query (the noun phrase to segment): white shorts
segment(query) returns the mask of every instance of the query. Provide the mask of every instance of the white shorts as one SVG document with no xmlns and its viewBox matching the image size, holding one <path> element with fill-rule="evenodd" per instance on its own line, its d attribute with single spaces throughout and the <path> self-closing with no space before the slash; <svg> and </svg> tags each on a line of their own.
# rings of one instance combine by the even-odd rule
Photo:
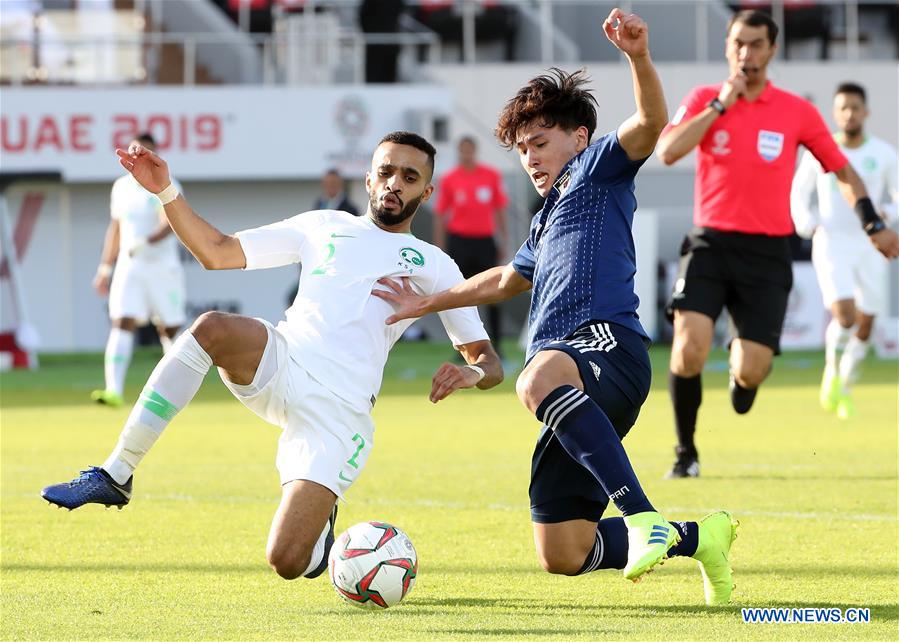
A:
<svg viewBox="0 0 899 642">
<path fill-rule="evenodd" d="M 111 283 L 109 297 L 109 315 L 111 319 L 132 318 L 140 322 L 150 321 L 168 327 L 181 327 L 185 322 L 185 296 L 186 292 L 184 274 L 180 265 L 166 262 L 158 265 L 131 261 L 121 261 L 117 264 Z"/>
<path fill-rule="evenodd" d="M 313 378 L 290 354 L 286 339 L 266 320 L 257 319 L 267 327 L 268 340 L 253 382 L 246 386 L 237 385 L 222 377 L 223 381 L 239 401 L 263 419 L 283 429 L 279 442 L 276 462 L 282 485 L 292 480 L 309 480 L 324 486 L 341 498 L 358 477 L 365 465 L 373 446 L 374 423 L 369 412 L 359 411 L 338 397 Z"/>
<path fill-rule="evenodd" d="M 888 266 L 888 261 L 866 240 L 846 240 L 819 230 L 814 236 L 812 258 L 825 306 L 830 308 L 834 302 L 853 298 L 858 309 L 868 315 L 876 315 L 882 312 Z"/>
</svg>

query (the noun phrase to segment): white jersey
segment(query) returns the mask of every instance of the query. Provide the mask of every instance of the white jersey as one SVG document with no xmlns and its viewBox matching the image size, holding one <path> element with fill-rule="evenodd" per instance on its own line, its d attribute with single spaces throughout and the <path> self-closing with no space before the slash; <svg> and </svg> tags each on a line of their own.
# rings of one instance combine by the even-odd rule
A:
<svg viewBox="0 0 899 642">
<path fill-rule="evenodd" d="M 170 234 L 158 242 L 146 245 L 134 258 L 129 255 L 132 248 L 155 231 L 164 219 L 164 208 L 157 196 L 144 189 L 129 173 L 115 181 L 112 188 L 110 202 L 111 218 L 119 221 L 119 250 L 118 261 L 157 264 L 163 262 L 170 264 L 178 264 L 178 239 L 174 234 Z M 172 183 L 182 192 L 181 185 L 173 178 Z"/>
<path fill-rule="evenodd" d="M 409 277 L 414 292 L 426 295 L 447 289 L 463 281 L 459 268 L 442 250 L 409 234 L 387 232 L 378 227 L 368 216 L 356 217 L 344 212 L 329 210 L 315 210 L 266 226 L 237 233 L 246 259 L 246 269 L 272 268 L 298 262 L 303 265 L 297 296 L 278 329 L 287 339 L 293 356 L 310 375 L 339 397 L 359 408 L 370 409 L 380 388 L 388 352 L 413 319 L 386 326 L 385 319 L 394 312 L 391 304 L 371 295 L 379 279 Z M 454 346 L 488 339 L 475 307 L 441 311 L 440 317 Z"/>
<path fill-rule="evenodd" d="M 817 229 L 830 236 L 840 236 L 847 242 L 870 244 L 854 211 L 842 196 L 834 176 L 823 172 L 819 162 L 806 150 L 793 181 L 791 197 L 791 211 L 797 233 L 807 238 Z M 839 147 L 862 179 L 876 208 L 887 215 L 888 219 L 895 219 L 899 197 L 899 167 L 896 150 L 886 142 L 876 137 L 868 136 L 859 148 Z M 813 207 L 812 203 L 815 193 L 817 197 L 817 208 Z"/>
</svg>

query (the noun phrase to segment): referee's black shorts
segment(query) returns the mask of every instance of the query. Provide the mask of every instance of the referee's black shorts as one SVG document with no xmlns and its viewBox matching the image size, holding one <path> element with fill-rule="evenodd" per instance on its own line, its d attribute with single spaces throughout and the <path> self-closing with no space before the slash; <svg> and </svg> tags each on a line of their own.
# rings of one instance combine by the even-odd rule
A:
<svg viewBox="0 0 899 642">
<path fill-rule="evenodd" d="M 760 343 L 771 348 L 776 354 L 780 354 L 780 339 L 793 277 L 788 237 L 725 232 L 708 228 L 694 228 L 685 238 L 681 248 L 679 269 L 671 297 L 666 310 L 669 320 L 673 322 L 674 310 L 695 311 L 716 319 L 725 306 L 728 310 L 736 337 Z"/>
<path fill-rule="evenodd" d="M 447 253 L 457 264 L 466 279 L 488 269 L 496 267 L 498 260 L 497 246 L 493 237 L 467 237 L 449 233 L 447 237 Z"/>
</svg>

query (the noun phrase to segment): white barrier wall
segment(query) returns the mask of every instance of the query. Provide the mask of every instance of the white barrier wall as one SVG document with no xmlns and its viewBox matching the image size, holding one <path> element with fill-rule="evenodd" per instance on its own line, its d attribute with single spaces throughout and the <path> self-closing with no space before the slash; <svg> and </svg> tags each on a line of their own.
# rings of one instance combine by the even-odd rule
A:
<svg viewBox="0 0 899 642">
<path fill-rule="evenodd" d="M 69 183 L 113 180 L 121 172 L 112 150 L 125 147 L 138 132 L 151 131 L 171 167 L 184 180 L 259 180 L 315 178 L 332 166 L 351 174 L 367 170 L 372 151 L 380 138 L 389 131 L 408 129 L 421 121 L 421 114 L 447 117 L 451 98 L 448 89 L 424 85 L 395 87 L 292 88 L 243 86 L 180 88 L 146 87 L 96 90 L 80 88 L 3 88 L 3 111 L 0 117 L 0 147 L 4 171 L 59 170 Z"/>
</svg>

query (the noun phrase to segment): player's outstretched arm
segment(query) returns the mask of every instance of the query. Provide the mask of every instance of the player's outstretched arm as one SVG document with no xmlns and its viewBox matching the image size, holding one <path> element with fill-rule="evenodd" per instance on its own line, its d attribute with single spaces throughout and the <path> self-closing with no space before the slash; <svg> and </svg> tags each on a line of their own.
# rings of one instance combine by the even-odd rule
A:
<svg viewBox="0 0 899 642">
<path fill-rule="evenodd" d="M 92 285 L 99 295 L 106 297 L 109 293 L 109 289 L 113 267 L 115 263 L 119 249 L 120 234 L 119 223 L 118 219 L 111 219 L 106 232 L 100 262 L 92 282 Z"/>
<path fill-rule="evenodd" d="M 613 45 L 625 54 L 631 67 L 636 106 L 637 111 L 618 128 L 619 142 L 631 160 L 642 160 L 651 154 L 667 121 L 667 108 L 661 83 L 650 57 L 647 25 L 637 14 L 624 14 L 620 9 L 614 8 L 602 25 L 605 35 Z"/>
<path fill-rule="evenodd" d="M 899 256 L 899 235 L 888 227 L 876 211 L 871 200 L 868 196 L 867 190 L 861 178 L 853 168 L 850 163 L 846 163 L 842 168 L 834 172 L 841 194 L 855 210 L 872 243 L 879 252 L 889 259 Z M 871 226 L 877 231 L 871 233 Z"/>
<path fill-rule="evenodd" d="M 480 273 L 447 290 L 430 295 L 419 295 L 412 290 L 409 279 L 404 277 L 400 282 L 387 278 L 380 279 L 377 283 L 389 289 L 374 289 L 371 294 L 388 302 L 395 307 L 395 313 L 386 319 L 388 326 L 404 319 L 419 318 L 429 313 L 462 307 L 501 302 L 532 288 L 532 283 L 518 274 L 511 264 L 495 267 Z"/>
<path fill-rule="evenodd" d="M 450 363 L 444 363 L 437 370 L 432 380 L 432 387 L 429 397 L 431 402 L 436 403 L 448 396 L 457 389 L 476 387 L 480 389 L 489 389 L 500 383 L 503 379 L 502 363 L 492 346 L 491 341 L 484 340 L 457 346 L 469 366 L 460 366 Z"/>
<path fill-rule="evenodd" d="M 172 228 L 180 240 L 206 269 L 230 269 L 245 268 L 247 259 L 237 238 L 222 233 L 195 213 L 181 194 L 176 199 L 164 205 L 166 216 Z M 121 165 L 147 190 L 157 195 L 172 184 L 167 165 L 163 159 L 153 152 L 138 144 L 132 144 L 127 151 L 119 149 L 115 150 Z"/>
</svg>

